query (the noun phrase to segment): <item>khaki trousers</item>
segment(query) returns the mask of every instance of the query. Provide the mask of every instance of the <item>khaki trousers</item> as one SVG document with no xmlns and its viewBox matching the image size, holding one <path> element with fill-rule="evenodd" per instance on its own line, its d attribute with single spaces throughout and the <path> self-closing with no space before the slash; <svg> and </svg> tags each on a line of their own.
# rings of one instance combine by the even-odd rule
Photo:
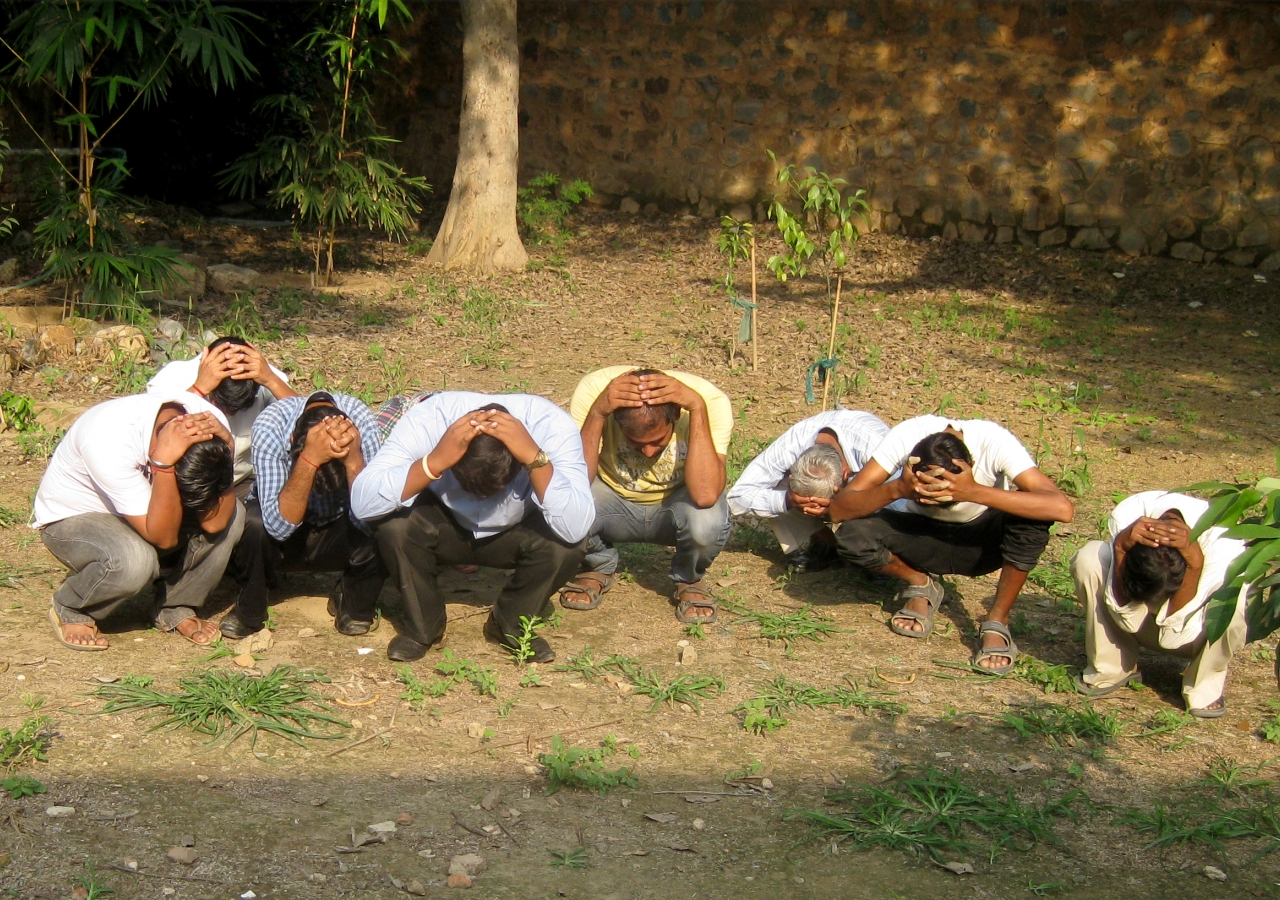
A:
<svg viewBox="0 0 1280 900">
<path fill-rule="evenodd" d="M 1137 670 L 1137 656 L 1140 647 L 1191 660 L 1183 673 L 1183 698 L 1188 709 L 1203 709 L 1223 697 L 1227 671 L 1232 655 L 1246 644 L 1245 597 L 1241 598 L 1231 623 L 1223 637 L 1208 645 L 1202 635 L 1191 643 L 1175 648 L 1162 647 L 1159 642 L 1159 630 L 1154 613 L 1149 613 L 1136 634 L 1125 630 L 1113 616 L 1104 599 L 1105 582 L 1111 571 L 1112 548 L 1109 542 L 1091 541 L 1078 551 L 1071 561 L 1071 570 L 1076 586 L 1076 595 L 1085 612 L 1085 643 L 1088 662 L 1081 680 L 1093 688 L 1107 688 Z"/>
</svg>

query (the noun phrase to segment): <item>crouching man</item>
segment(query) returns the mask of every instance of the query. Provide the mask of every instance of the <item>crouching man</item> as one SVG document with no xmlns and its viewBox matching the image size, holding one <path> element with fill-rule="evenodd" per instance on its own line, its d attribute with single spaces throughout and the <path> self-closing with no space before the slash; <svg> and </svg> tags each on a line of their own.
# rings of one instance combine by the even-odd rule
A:
<svg viewBox="0 0 1280 900">
<path fill-rule="evenodd" d="M 830 504 L 830 519 L 841 523 L 837 536 L 842 557 L 859 566 L 907 582 L 896 598 L 902 605 L 889 622 L 892 631 L 905 637 L 924 638 L 933 632 L 935 614 L 945 597 L 945 587 L 936 575 L 951 574 L 973 577 L 999 571 L 999 581 L 987 619 L 979 627 L 979 643 L 971 664 L 998 674 L 1011 672 L 1016 661 L 1017 649 L 1008 626 L 1010 610 L 1048 543 L 1052 522 L 1070 522 L 1075 510 L 1066 495 L 1041 471 L 1020 441 L 1001 425 L 985 420 L 954 421 L 928 414 L 904 421 L 890 430 L 865 467 Z M 901 471 L 901 478 L 889 479 L 894 471 Z"/>
<path fill-rule="evenodd" d="M 217 628 L 197 614 L 222 575 L 244 525 L 244 513 L 233 492 L 232 438 L 221 413 L 204 401 L 183 393 L 181 399 L 145 394 L 106 401 L 85 412 L 70 428 L 56 450 L 41 481 L 34 504 L 34 523 L 45 545 L 72 572 L 54 594 L 49 616 L 57 640 L 73 650 L 102 651 L 110 645 L 98 625 L 124 602 L 155 582 L 153 620 L 156 627 L 203 646 L 217 637 Z"/>
<path fill-rule="evenodd" d="M 720 390 L 701 378 L 684 373 L 616 366 L 587 374 L 576 388 L 569 408 L 580 428 L 596 512 L 587 547 L 586 568 L 561 592 L 561 604 L 568 609 L 589 610 L 599 606 L 603 594 L 612 586 L 620 559 L 613 542 L 640 542 L 675 547 L 671 568 L 677 619 L 686 624 L 716 622 L 716 600 L 702 578 L 726 543 L 732 526 L 725 496 L 726 460 L 733 422 L 730 400 Z"/>
<path fill-rule="evenodd" d="M 823 570 L 839 561 L 834 535 L 826 525 L 831 498 L 866 465 L 879 443 L 889 433 L 889 427 L 875 415 L 860 411 L 840 409 L 820 413 L 800 421 L 777 438 L 745 468 L 726 496 L 730 510 L 736 516 L 753 515 L 767 521 L 786 556 L 788 566 L 802 572 Z"/>
<path fill-rule="evenodd" d="M 1248 586 L 1241 589 L 1230 625 L 1219 640 L 1207 643 L 1205 622 L 1207 599 L 1224 584 L 1227 567 L 1247 548 L 1244 541 L 1226 538 L 1224 527 L 1209 528 L 1194 541 L 1190 531 L 1208 508 L 1208 502 L 1177 493 L 1150 491 L 1132 495 L 1117 505 L 1109 520 L 1110 542 L 1092 541 L 1073 557 L 1071 567 L 1078 597 L 1084 608 L 1087 666 L 1076 688 L 1088 697 L 1104 697 L 1136 679 L 1139 646 L 1191 661 L 1183 673 L 1183 697 L 1187 711 L 1198 718 L 1217 718 L 1225 714 L 1224 688 L 1228 666 L 1234 653 L 1246 644 L 1247 626 L 1245 616 Z"/>
<path fill-rule="evenodd" d="M 416 661 L 445 636 L 446 602 L 436 579 L 443 566 L 474 565 L 515 570 L 493 607 L 484 627 L 485 638 L 513 648 L 521 631 L 521 618 L 545 615 L 551 594 L 577 570 L 594 512 L 581 441 L 571 417 L 543 397 L 516 394 L 497 397 L 467 392 L 442 392 L 404 411 L 381 450 L 354 482 L 353 513 L 372 524 L 383 559 L 400 592 L 403 605 L 401 632 L 387 646 L 390 660 Z M 533 661 L 547 662 L 556 658 L 544 638 L 533 639 Z"/>
<path fill-rule="evenodd" d="M 252 434 L 252 458 L 257 477 L 248 503 L 245 533 L 236 551 L 233 569 L 242 587 L 235 609 L 221 620 L 221 633 L 236 640 L 261 631 L 266 621 L 270 587 L 275 585 L 277 571 L 342 572 L 330 595 L 329 611 L 340 633 L 353 636 L 366 634 L 374 623 L 376 602 L 385 577 L 370 530 L 351 513 L 350 487 L 380 446 L 378 431 L 370 411 L 359 399 L 340 393 L 317 392 L 305 397 L 290 397 L 269 406 L 255 421 Z"/>
</svg>

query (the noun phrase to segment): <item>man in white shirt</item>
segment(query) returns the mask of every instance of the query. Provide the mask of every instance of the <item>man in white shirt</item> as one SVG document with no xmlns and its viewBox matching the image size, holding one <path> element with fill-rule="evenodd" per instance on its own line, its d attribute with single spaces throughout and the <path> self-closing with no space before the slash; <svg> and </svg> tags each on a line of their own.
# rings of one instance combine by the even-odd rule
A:
<svg viewBox="0 0 1280 900">
<path fill-rule="evenodd" d="M 108 646 L 97 625 L 123 602 L 156 582 L 154 622 L 161 631 L 174 631 L 195 644 L 207 644 L 217 637 L 217 628 L 196 614 L 221 577 L 243 528 L 244 513 L 233 492 L 231 437 L 219 410 L 188 393 L 169 398 L 145 394 L 106 401 L 85 412 L 70 428 L 53 455 L 40 484 L 34 504 L 34 527 L 39 528 L 44 545 L 72 571 L 54 595 L 50 616 L 58 641 L 75 650 L 105 650 Z"/>
<path fill-rule="evenodd" d="M 999 570 L 1000 576 L 991 610 L 980 628 L 979 647 L 971 663 L 1000 675 L 1012 671 L 1018 651 L 1008 628 L 1009 611 L 1047 544 L 1052 522 L 1070 522 L 1075 510 L 1066 495 L 1036 467 L 1034 460 L 1014 435 L 995 423 L 983 420 L 956 421 L 927 414 L 896 425 L 874 452 L 872 459 L 833 500 L 828 511 L 833 522 L 841 523 L 837 536 L 842 555 L 855 565 L 908 582 L 897 598 L 903 605 L 890 621 L 891 630 L 906 637 L 923 638 L 932 633 L 935 615 L 945 596 L 944 585 L 934 575 L 951 574 L 978 576 Z M 894 471 L 901 471 L 901 478 L 889 478 Z"/>
<path fill-rule="evenodd" d="M 1191 530 L 1210 505 L 1205 501 L 1177 493 L 1150 490 L 1130 496 L 1118 504 L 1109 519 L 1110 542 L 1091 541 L 1072 559 L 1072 573 L 1086 617 L 1085 641 L 1088 664 L 1076 687 L 1089 697 L 1103 697 L 1136 679 L 1139 646 L 1192 661 L 1183 672 L 1183 696 L 1188 713 L 1201 718 L 1218 718 L 1225 713 L 1224 685 L 1230 659 L 1247 641 L 1246 606 L 1249 586 L 1241 588 L 1233 618 L 1224 636 L 1208 644 L 1205 635 L 1206 606 L 1211 595 L 1223 586 L 1227 568 L 1247 547 L 1244 541 L 1226 538 L 1226 528 L 1212 527 L 1192 541 Z"/>
<path fill-rule="evenodd" d="M 383 561 L 398 586 L 403 604 L 401 633 L 388 644 L 388 657 L 401 662 L 419 659 L 445 635 L 446 609 L 436 576 L 442 566 L 477 565 L 515 570 L 494 605 L 484 628 L 485 637 L 511 648 L 521 632 L 521 619 L 545 615 L 551 594 L 577 571 L 595 512 L 578 428 L 565 412 L 542 397 L 516 394 L 495 396 L 466 392 L 442 392 L 406 410 L 378 452 L 356 479 L 352 491 L 352 514 L 372 525 Z M 555 659 L 550 646 L 541 637 L 533 639 L 534 661 L 545 662 Z"/>
<path fill-rule="evenodd" d="M 753 515 L 767 521 L 787 557 L 788 565 L 798 571 L 817 571 L 838 562 L 834 539 L 826 524 L 831 497 L 870 461 L 872 453 L 889 431 L 888 425 L 870 413 L 838 408 L 806 418 L 783 433 L 748 465 L 726 495 L 730 510 L 735 516 Z"/>
<path fill-rule="evenodd" d="M 258 350 L 239 337 L 227 336 L 216 339 L 196 358 L 171 362 L 162 367 L 147 384 L 148 393 L 173 397 L 184 391 L 193 393 L 215 406 L 226 416 L 228 427 L 235 441 L 235 481 L 238 497 L 243 500 L 252 484 L 251 437 L 253 424 L 258 415 L 273 401 L 296 395 L 289 386 L 287 375 L 269 364 Z"/>
</svg>

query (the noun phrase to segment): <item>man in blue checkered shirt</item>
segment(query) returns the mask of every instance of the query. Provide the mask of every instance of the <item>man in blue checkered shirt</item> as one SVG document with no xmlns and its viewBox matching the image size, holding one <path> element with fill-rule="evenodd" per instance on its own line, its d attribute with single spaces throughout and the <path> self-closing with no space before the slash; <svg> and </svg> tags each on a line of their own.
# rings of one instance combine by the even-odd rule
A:
<svg viewBox="0 0 1280 900">
<path fill-rule="evenodd" d="M 368 633 L 374 621 L 376 601 L 386 575 L 370 532 L 351 514 L 350 485 L 378 451 L 381 440 L 371 412 L 359 399 L 340 393 L 316 392 L 307 397 L 287 397 L 267 407 L 253 423 L 252 456 L 257 481 L 246 505 L 247 521 L 232 567 L 242 587 L 235 610 L 223 618 L 220 628 L 225 636 L 239 639 L 257 632 L 265 625 L 269 592 L 280 570 L 333 571 L 337 560 L 347 561 L 330 596 L 329 611 L 339 632 L 353 636 Z"/>
</svg>

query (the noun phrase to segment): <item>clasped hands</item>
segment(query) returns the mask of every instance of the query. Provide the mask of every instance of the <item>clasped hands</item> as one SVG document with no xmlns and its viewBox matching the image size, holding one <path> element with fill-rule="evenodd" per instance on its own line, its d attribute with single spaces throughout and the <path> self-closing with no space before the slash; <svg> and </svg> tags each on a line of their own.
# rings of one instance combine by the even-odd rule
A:
<svg viewBox="0 0 1280 900">
<path fill-rule="evenodd" d="M 436 476 L 451 468 L 461 460 L 474 438 L 482 434 L 488 434 L 503 443 L 519 463 L 526 466 L 536 459 L 541 450 L 522 423 L 508 412 L 490 409 L 474 411 L 454 422 L 427 456 L 427 465 Z"/>
<path fill-rule="evenodd" d="M 173 417 L 160 428 L 151 458 L 156 463 L 167 467 L 176 463 L 191 446 L 217 437 L 222 439 L 230 446 L 234 446 L 233 438 L 213 413 L 201 412 L 191 414 L 181 414 Z"/>
<path fill-rule="evenodd" d="M 953 502 L 979 502 L 976 495 L 980 487 L 974 480 L 971 465 L 963 460 L 953 459 L 952 463 L 959 468 L 960 472 L 951 472 L 936 465 L 916 473 L 913 468 L 920 460 L 912 456 L 902 471 L 901 481 L 905 498 L 926 506 L 935 506 Z"/>
<path fill-rule="evenodd" d="M 592 405 L 591 413 L 604 418 L 621 408 L 634 408 L 672 403 L 690 412 L 704 404 L 703 398 L 695 391 L 677 379 L 662 373 L 638 375 L 627 373 L 613 379 Z"/>
<path fill-rule="evenodd" d="M 348 462 L 361 459 L 362 455 L 359 429 L 351 420 L 341 415 L 325 416 L 325 418 L 311 427 L 308 431 L 303 454 L 316 468 L 334 459 Z"/>
</svg>

